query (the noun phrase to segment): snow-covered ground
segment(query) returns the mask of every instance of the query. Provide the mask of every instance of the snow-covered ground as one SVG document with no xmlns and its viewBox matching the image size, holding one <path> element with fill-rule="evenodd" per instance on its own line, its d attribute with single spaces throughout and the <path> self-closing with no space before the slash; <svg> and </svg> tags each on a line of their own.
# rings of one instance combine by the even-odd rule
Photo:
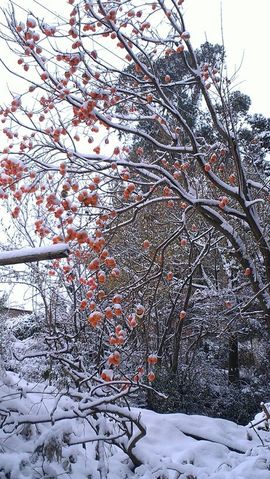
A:
<svg viewBox="0 0 270 479">
<path fill-rule="evenodd" d="M 16 374 L 2 372 L 0 384 L 0 421 L 6 425 L 0 428 L 0 479 L 50 478 L 77 479 L 177 479 L 270 479 L 270 433 L 262 429 L 256 431 L 248 427 L 240 426 L 230 421 L 200 416 L 180 414 L 158 414 L 148 410 L 132 408 L 131 413 L 146 426 L 146 434 L 137 444 L 133 452 L 142 464 L 136 468 L 132 467 L 131 461 L 121 449 L 101 441 L 98 448 L 96 442 L 87 442 L 83 447 L 80 441 L 82 437 L 94 438 L 95 432 L 90 417 L 88 422 L 78 414 L 76 419 L 53 420 L 61 413 L 69 416 L 71 411 L 79 410 L 78 405 L 66 395 L 57 396 L 54 387 L 46 388 L 44 384 L 34 385 L 20 380 Z M 50 414 L 53 422 L 18 426 L 20 419 L 26 415 L 31 419 L 37 416 L 44 419 Z M 99 418 L 95 424 L 99 426 L 99 434 L 113 431 L 112 423 L 106 431 Z M 263 417 L 262 413 L 256 417 L 256 421 Z M 122 408 L 129 414 L 129 408 Z M 9 411 L 9 416 L 5 416 L 5 411 Z M 16 421 L 11 421 L 12 416 Z"/>
<path fill-rule="evenodd" d="M 179 477 L 180 472 L 181 478 L 212 479 L 270 479 L 270 433 L 264 435 L 263 440 L 265 444 L 264 448 L 253 430 L 222 419 L 218 419 L 194 415 L 190 416 L 183 414 L 170 414 L 162 415 L 149 411 L 141 411 L 143 420 L 147 426 L 147 436 L 143 438 L 137 447 L 140 449 L 140 455 L 147 465 L 145 471 L 149 470 L 149 475 L 145 474 L 143 478 L 158 477 L 156 471 L 160 474 L 164 471 L 165 477 Z M 169 469 L 178 473 L 168 475 Z"/>
</svg>

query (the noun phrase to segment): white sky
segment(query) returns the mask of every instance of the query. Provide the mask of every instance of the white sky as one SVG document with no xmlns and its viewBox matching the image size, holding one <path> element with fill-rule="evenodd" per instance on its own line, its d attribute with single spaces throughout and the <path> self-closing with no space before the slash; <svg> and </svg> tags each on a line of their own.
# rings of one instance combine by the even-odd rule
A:
<svg viewBox="0 0 270 479">
<path fill-rule="evenodd" d="M 222 43 L 221 26 L 221 10 L 222 8 L 224 42 L 227 53 L 227 63 L 231 73 L 238 69 L 242 62 L 241 68 L 238 74 L 239 84 L 239 89 L 250 96 L 252 101 L 252 111 L 262 113 L 267 116 L 270 114 L 269 89 L 270 68 L 269 59 L 270 34 L 269 36 L 270 0 L 259 0 L 255 2 L 251 0 L 184 0 L 186 25 L 196 46 L 206 40 L 212 43 Z"/>
</svg>

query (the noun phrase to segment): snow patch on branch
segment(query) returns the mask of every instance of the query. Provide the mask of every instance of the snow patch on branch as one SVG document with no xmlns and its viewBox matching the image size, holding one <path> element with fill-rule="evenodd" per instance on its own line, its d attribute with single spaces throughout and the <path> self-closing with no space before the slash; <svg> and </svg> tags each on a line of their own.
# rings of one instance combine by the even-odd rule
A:
<svg viewBox="0 0 270 479">
<path fill-rule="evenodd" d="M 44 247 L 28 248 L 24 248 L 16 250 L 11 251 L 7 251 L 0 253 L 0 265 L 9 265 L 14 264 L 31 262 L 44 260 L 48 260 L 57 258 L 66 257 L 69 255 L 69 249 L 67 244 L 63 243 L 52 245 Z"/>
</svg>

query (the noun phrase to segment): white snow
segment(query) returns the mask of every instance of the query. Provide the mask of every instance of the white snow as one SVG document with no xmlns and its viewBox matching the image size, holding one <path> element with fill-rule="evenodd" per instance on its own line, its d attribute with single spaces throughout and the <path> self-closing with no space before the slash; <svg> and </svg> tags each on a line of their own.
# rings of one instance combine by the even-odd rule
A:
<svg viewBox="0 0 270 479">
<path fill-rule="evenodd" d="M 31 248 L 24 248 L 16 250 L 9 251 L 5 251 L 0 254 L 0 264 L 10 264 L 27 262 L 32 261 L 36 261 L 40 258 L 47 255 L 51 255 L 51 257 L 63 254 L 68 254 L 68 245 L 64 243 L 59 243 L 53 245 L 41 247 Z"/>
<path fill-rule="evenodd" d="M 73 411 L 78 411 L 80 402 L 73 400 L 64 393 L 59 397 L 55 388 L 41 384 L 36 385 L 20 380 L 16 373 L 9 372 L 0 375 L 0 422 L 5 422 L 4 411 L 9 411 L 8 425 L 0 427 L 0 477 L 14 479 L 34 479 L 38 477 L 72 479 L 101 479 L 100 471 L 106 471 L 107 479 L 175 479 L 179 477 L 186 479 L 270 479 L 270 432 L 259 429 L 255 432 L 252 428 L 238 425 L 230 421 L 196 415 L 176 414 L 160 414 L 147 410 L 122 408 L 122 412 L 139 419 L 146 427 L 146 434 L 135 446 L 134 452 L 141 463 L 137 468 L 132 467 L 131 461 L 122 450 L 101 440 L 97 446 L 93 424 L 94 419 L 89 416 L 86 421 L 81 414 L 71 420 L 67 419 Z M 58 414 L 67 416 L 60 421 L 35 425 L 31 424 L 16 426 L 16 422 L 12 425 L 9 420 L 14 415 L 15 421 L 26 415 L 31 418 L 51 414 L 55 417 L 58 408 Z M 99 420 L 95 423 L 99 428 L 99 434 L 101 439 L 109 434 L 117 436 L 117 428 L 111 420 L 105 419 L 103 414 L 99 414 Z M 264 418 L 262 413 L 255 417 L 255 422 Z M 121 410 L 116 406 L 108 406 L 108 410 Z M 81 439 L 87 441 L 84 447 L 79 443 Z M 125 437 L 118 441 L 124 445 Z M 99 460 L 96 452 L 98 446 L 99 452 Z"/>
</svg>

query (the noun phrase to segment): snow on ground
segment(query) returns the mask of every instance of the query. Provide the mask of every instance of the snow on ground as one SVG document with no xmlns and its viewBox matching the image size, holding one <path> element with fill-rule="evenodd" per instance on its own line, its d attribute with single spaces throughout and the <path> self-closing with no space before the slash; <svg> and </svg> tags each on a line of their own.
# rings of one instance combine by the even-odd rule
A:
<svg viewBox="0 0 270 479">
<path fill-rule="evenodd" d="M 185 477 L 200 479 L 270 479 L 270 433 L 263 433 L 264 437 L 265 447 L 262 447 L 260 440 L 253 430 L 226 420 L 194 415 L 178 414 L 158 414 L 151 411 L 141 410 L 142 420 L 147 426 L 147 436 L 141 440 L 137 447 L 140 456 L 146 464 L 149 464 L 148 470 L 167 473 L 168 469 L 178 471 Z M 149 475 L 143 478 L 157 477 Z"/>
<path fill-rule="evenodd" d="M 55 479 L 59 477 L 65 479 L 206 479 L 270 479 L 270 432 L 262 430 L 257 431 L 226 420 L 195 415 L 177 414 L 160 414 L 147 410 L 133 408 L 132 411 L 146 427 L 146 435 L 137 444 L 134 451 L 141 464 L 135 470 L 126 454 L 116 446 L 100 444 L 98 452 L 96 443 L 88 442 L 83 449 L 82 444 L 74 444 L 84 435 L 93 437 L 94 432 L 89 417 L 89 424 L 80 417 L 72 420 L 64 419 L 56 423 L 21 426 L 16 431 L 13 426 L 0 427 L 0 479 L 36 479 L 40 478 Z M 64 410 L 68 413 L 78 406 L 65 394 L 56 402 L 54 387 L 46 388 L 44 384 L 34 385 L 20 380 L 16 374 L 1 371 L 0 376 L 0 425 L 4 418 L 3 411 L 8 409 L 11 416 L 16 412 L 18 421 L 23 415 L 41 416 L 58 408 L 61 414 Z M 74 445 L 67 445 L 65 437 L 72 438 Z M 262 413 L 256 417 L 256 422 L 262 418 Z"/>
</svg>

